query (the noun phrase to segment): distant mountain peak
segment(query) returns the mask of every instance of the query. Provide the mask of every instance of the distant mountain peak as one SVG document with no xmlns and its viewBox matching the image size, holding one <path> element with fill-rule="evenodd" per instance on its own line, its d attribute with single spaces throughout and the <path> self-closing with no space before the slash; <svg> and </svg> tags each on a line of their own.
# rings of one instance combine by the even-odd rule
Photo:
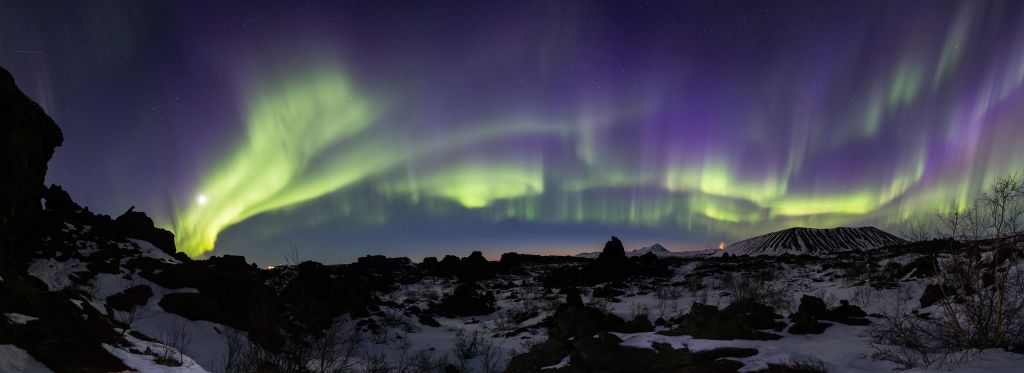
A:
<svg viewBox="0 0 1024 373">
<path fill-rule="evenodd" d="M 650 253 L 660 258 L 671 257 L 689 257 L 713 254 L 713 251 L 708 250 L 694 251 L 684 251 L 680 252 L 670 251 L 663 246 L 657 243 L 653 244 L 653 245 L 634 250 L 628 251 L 625 253 L 626 257 L 639 257 L 644 255 Z M 576 257 L 588 258 L 595 259 L 599 256 L 600 252 L 589 252 L 585 253 L 576 254 Z"/>
<path fill-rule="evenodd" d="M 820 229 L 799 227 L 786 229 L 751 238 L 731 244 L 723 252 L 731 255 L 772 256 L 788 254 L 797 255 L 804 254 L 815 255 L 830 254 L 848 251 L 861 251 L 905 243 L 906 241 L 875 227 L 867 226 L 865 227 L 841 227 L 826 229 Z"/>
</svg>

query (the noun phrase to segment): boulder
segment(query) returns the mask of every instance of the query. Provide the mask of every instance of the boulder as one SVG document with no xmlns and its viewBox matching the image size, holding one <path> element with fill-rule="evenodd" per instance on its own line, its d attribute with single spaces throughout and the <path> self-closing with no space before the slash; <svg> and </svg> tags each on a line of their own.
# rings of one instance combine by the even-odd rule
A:
<svg viewBox="0 0 1024 373">
<path fill-rule="evenodd" d="M 860 307 L 849 304 L 849 301 L 845 300 L 840 301 L 840 306 L 827 311 L 824 315 L 819 318 L 822 320 L 833 321 L 848 325 L 866 325 L 870 324 L 870 320 L 866 319 L 867 313 L 863 311 Z"/>
<path fill-rule="evenodd" d="M 164 295 L 159 304 L 165 311 L 177 314 L 193 321 L 202 320 L 218 323 L 224 323 L 223 313 L 217 302 L 213 299 L 201 293 L 174 293 Z"/>
<path fill-rule="evenodd" d="M 488 292 L 482 292 L 479 286 L 471 283 L 466 283 L 458 285 L 452 294 L 443 298 L 434 311 L 438 314 L 452 316 L 473 316 L 486 315 L 496 311 L 495 304 L 495 299 L 492 293 Z"/>
<path fill-rule="evenodd" d="M 803 295 L 798 308 L 798 312 L 807 315 L 817 318 L 823 316 L 827 311 L 827 307 L 823 299 L 808 295 Z"/>
<path fill-rule="evenodd" d="M 822 323 L 817 321 L 827 313 L 827 308 L 823 300 L 820 298 L 808 295 L 803 295 L 797 312 L 788 317 L 793 322 L 788 331 L 792 334 L 820 334 L 832 324 L 829 323 Z"/>
<path fill-rule="evenodd" d="M 691 312 L 684 316 L 676 328 L 659 333 L 666 335 L 689 335 L 696 338 L 722 340 L 737 339 L 760 340 L 774 340 L 782 337 L 776 334 L 762 331 L 768 329 L 780 331 L 785 325 L 775 320 L 783 317 L 775 313 L 771 307 L 752 302 L 737 302 L 720 311 L 713 306 L 696 303 L 691 307 Z"/>
<path fill-rule="evenodd" d="M 419 323 L 426 326 L 436 327 L 440 327 L 441 325 L 437 320 L 430 316 L 421 314 L 417 316 L 418 318 Z"/>
<path fill-rule="evenodd" d="M 798 335 L 809 334 L 821 334 L 832 324 L 828 323 L 824 323 L 820 322 L 815 318 L 806 314 L 796 313 L 789 317 L 793 323 L 789 329 L 789 333 Z"/>
<path fill-rule="evenodd" d="M 909 275 L 914 278 L 928 278 L 933 277 L 939 272 L 939 266 L 937 262 L 934 258 L 926 256 L 922 256 L 903 266 L 899 269 L 893 277 L 894 280 L 899 280 Z"/>
<path fill-rule="evenodd" d="M 575 288 L 571 288 L 566 291 L 566 305 L 570 307 L 583 307 L 584 305 L 581 297 L 579 291 Z"/>
<path fill-rule="evenodd" d="M 130 311 L 136 307 L 145 305 L 153 294 L 152 289 L 146 285 L 137 285 L 115 294 L 111 295 L 106 298 L 107 305 L 116 310 L 125 312 Z"/>
<path fill-rule="evenodd" d="M 928 307 L 937 303 L 941 300 L 950 295 L 953 295 L 957 292 L 952 287 L 935 284 L 929 284 L 924 290 L 919 300 L 922 309 L 923 308 Z"/>
</svg>

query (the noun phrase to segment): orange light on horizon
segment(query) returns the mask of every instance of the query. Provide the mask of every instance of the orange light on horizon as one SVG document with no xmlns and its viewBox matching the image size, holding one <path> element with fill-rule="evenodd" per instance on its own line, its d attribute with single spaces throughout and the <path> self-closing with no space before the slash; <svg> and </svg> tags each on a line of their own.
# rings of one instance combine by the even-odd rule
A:
<svg viewBox="0 0 1024 373">
<path fill-rule="evenodd" d="M 719 247 L 718 245 L 719 250 L 724 250 L 725 248 L 725 244 L 724 242 L 720 242 Z"/>
</svg>

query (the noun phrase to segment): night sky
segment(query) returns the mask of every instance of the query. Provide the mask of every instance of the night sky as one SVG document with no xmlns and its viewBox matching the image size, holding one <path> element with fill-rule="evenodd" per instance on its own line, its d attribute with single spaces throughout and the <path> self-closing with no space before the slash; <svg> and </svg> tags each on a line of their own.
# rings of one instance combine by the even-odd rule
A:
<svg viewBox="0 0 1024 373">
<path fill-rule="evenodd" d="M 0 1 L 0 61 L 61 126 L 66 140 L 51 162 L 47 182 L 63 185 L 81 205 L 115 216 L 133 205 L 176 234 L 179 249 L 194 256 L 241 254 L 262 264 L 280 263 L 282 250 L 296 244 L 304 258 L 341 263 L 366 254 L 419 257 L 481 250 L 492 256 L 506 251 L 559 253 L 597 250 L 614 233 L 631 249 L 659 242 L 673 250 L 700 249 L 791 226 L 875 225 L 895 233 L 908 217 L 928 217 L 951 199 L 968 200 L 989 179 L 1024 168 L 1024 1 L 920 1 L 756 1 L 752 2 L 368 1 L 301 5 L 297 2 Z"/>
</svg>

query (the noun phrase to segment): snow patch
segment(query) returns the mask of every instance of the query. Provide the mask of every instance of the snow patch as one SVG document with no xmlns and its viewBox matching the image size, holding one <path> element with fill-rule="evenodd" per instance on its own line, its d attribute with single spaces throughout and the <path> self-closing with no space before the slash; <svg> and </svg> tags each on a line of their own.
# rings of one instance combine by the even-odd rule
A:
<svg viewBox="0 0 1024 373">
<path fill-rule="evenodd" d="M 542 366 L 541 370 L 555 369 L 558 369 L 566 367 L 570 363 L 571 359 L 570 355 L 565 356 L 560 362 L 554 365 L 543 367 Z"/>
<path fill-rule="evenodd" d="M 6 313 L 4 314 L 12 323 L 22 325 L 32 321 L 38 320 L 38 318 L 36 317 L 26 315 L 17 313 Z"/>
<path fill-rule="evenodd" d="M 153 245 L 153 244 L 147 241 L 135 239 L 127 239 L 131 242 L 141 251 L 141 256 L 156 259 L 171 264 L 180 264 L 181 261 L 169 255 Z"/>
<path fill-rule="evenodd" d="M 13 345 L 5 344 L 0 344 L 0 372 L 13 372 L 36 373 L 46 373 L 52 371 L 39 362 L 25 351 Z"/>
<path fill-rule="evenodd" d="M 75 273 L 88 271 L 86 267 L 82 262 L 77 259 L 72 259 L 62 262 L 49 258 L 44 260 L 40 259 L 33 261 L 27 272 L 45 283 L 50 291 L 59 291 L 73 284 L 68 276 Z"/>
<path fill-rule="evenodd" d="M 125 334 L 125 338 L 132 345 L 125 348 L 102 344 L 103 348 L 122 361 L 126 365 L 135 370 L 142 372 L 163 372 L 186 373 L 202 373 L 209 372 L 187 355 L 177 353 L 177 350 L 165 345 L 141 340 L 134 337 L 129 334 Z M 157 363 L 157 355 L 162 355 L 166 351 L 176 359 L 180 359 L 181 366 L 173 367 Z M 155 355 L 145 354 L 148 350 Z"/>
</svg>

